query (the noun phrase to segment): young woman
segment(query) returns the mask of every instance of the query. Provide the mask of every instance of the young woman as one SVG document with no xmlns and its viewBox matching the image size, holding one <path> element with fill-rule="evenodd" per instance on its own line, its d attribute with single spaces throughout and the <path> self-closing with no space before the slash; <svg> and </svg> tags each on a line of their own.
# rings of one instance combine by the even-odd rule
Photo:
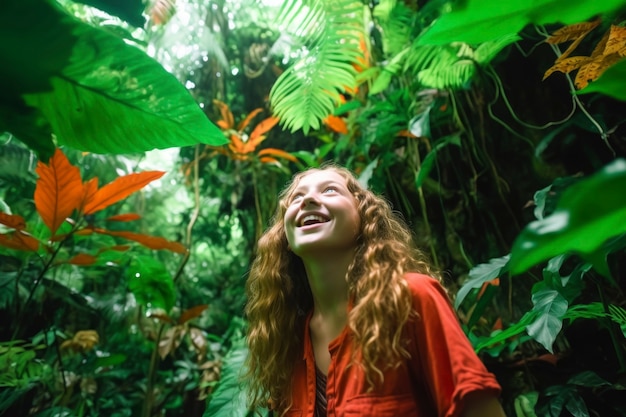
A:
<svg viewBox="0 0 626 417">
<path fill-rule="evenodd" d="M 288 188 L 281 193 L 279 205 L 271 226 L 259 240 L 257 253 L 246 285 L 249 353 L 247 367 L 251 407 L 270 407 L 276 416 L 323 417 L 327 416 L 380 417 L 503 417 L 504 413 L 497 399 L 501 388 L 476 355 L 461 329 L 446 293 L 422 254 L 413 247 L 410 232 L 394 214 L 386 201 L 361 187 L 353 175 L 345 169 L 332 166 L 298 173 Z"/>
</svg>

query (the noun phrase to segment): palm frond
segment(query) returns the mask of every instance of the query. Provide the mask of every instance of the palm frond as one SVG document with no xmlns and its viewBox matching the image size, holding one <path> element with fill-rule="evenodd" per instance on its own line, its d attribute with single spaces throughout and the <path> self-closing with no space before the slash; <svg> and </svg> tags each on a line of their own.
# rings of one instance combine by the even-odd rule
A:
<svg viewBox="0 0 626 417">
<path fill-rule="evenodd" d="M 358 47 L 363 35 L 363 7 L 361 2 L 350 0 L 289 0 L 284 3 L 279 16 L 279 21 L 285 25 L 287 32 L 303 39 L 306 49 L 299 60 L 281 75 L 271 89 L 270 98 L 274 114 L 280 118 L 283 125 L 292 131 L 302 129 L 306 134 L 311 128 L 318 129 L 323 119 L 330 114 L 339 103 L 339 94 L 347 89 L 356 87 L 356 71 L 353 65 L 359 64 L 358 59 L 363 55 Z"/>
</svg>

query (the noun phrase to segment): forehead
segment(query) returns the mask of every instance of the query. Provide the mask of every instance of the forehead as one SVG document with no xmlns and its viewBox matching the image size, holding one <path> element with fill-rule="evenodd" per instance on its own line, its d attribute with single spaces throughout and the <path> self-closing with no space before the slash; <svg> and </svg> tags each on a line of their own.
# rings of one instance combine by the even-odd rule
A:
<svg viewBox="0 0 626 417">
<path fill-rule="evenodd" d="M 346 181 L 344 177 L 338 173 L 334 171 L 330 170 L 324 170 L 322 171 L 314 171 L 306 175 L 300 179 L 296 185 L 296 189 L 300 188 L 304 188 L 311 187 L 322 184 L 333 183 L 341 184 L 342 185 L 346 185 Z"/>
</svg>

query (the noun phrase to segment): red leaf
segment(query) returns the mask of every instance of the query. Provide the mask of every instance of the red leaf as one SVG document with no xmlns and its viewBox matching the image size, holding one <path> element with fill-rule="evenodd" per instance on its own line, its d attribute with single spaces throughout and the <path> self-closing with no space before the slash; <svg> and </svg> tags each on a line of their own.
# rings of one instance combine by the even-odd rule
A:
<svg viewBox="0 0 626 417">
<path fill-rule="evenodd" d="M 134 173 L 120 177 L 99 189 L 85 205 L 84 214 L 92 214 L 109 206 L 125 198 L 131 194 L 139 190 L 151 182 L 163 176 L 166 173 L 162 171 L 147 171 L 139 173 Z"/>
<path fill-rule="evenodd" d="M 1 212 L 0 213 L 0 223 L 13 229 L 19 230 L 23 230 L 26 226 L 24 218 L 18 215 L 13 215 Z"/>
<path fill-rule="evenodd" d="M 93 229 L 97 233 L 120 237 L 137 242 L 151 249 L 159 250 L 163 249 L 178 253 L 186 253 L 187 250 L 185 246 L 177 242 L 169 241 L 161 237 L 150 236 L 132 232 L 124 231 L 111 231 L 103 229 Z"/>
<path fill-rule="evenodd" d="M 135 213 L 125 213 L 127 214 L 122 214 L 109 217 L 105 220 L 110 221 L 127 222 L 137 220 L 141 218 L 141 216 Z"/>
<path fill-rule="evenodd" d="M 79 265 L 83 266 L 90 265 L 94 264 L 97 260 L 97 257 L 96 257 L 92 255 L 82 253 L 75 256 L 66 262 L 66 263 L 75 265 Z"/>
<path fill-rule="evenodd" d="M 80 173 L 78 168 L 70 164 L 66 157 L 58 148 L 50 159 L 48 165 L 38 161 L 36 171 L 39 176 L 34 195 L 35 205 L 38 212 L 44 222 L 54 235 L 60 226 L 73 211 L 78 208 L 82 200 L 83 194 L 83 187 Z"/>
<path fill-rule="evenodd" d="M 31 236 L 22 232 L 11 232 L 4 234 L 0 234 L 0 245 L 6 247 L 17 250 L 28 251 L 37 251 L 39 247 L 39 241 Z"/>
<path fill-rule="evenodd" d="M 198 305 L 188 309 L 183 312 L 178 320 L 178 324 L 183 324 L 190 320 L 199 316 L 203 313 L 202 312 L 208 308 L 208 304 L 201 304 L 203 305 Z"/>
</svg>

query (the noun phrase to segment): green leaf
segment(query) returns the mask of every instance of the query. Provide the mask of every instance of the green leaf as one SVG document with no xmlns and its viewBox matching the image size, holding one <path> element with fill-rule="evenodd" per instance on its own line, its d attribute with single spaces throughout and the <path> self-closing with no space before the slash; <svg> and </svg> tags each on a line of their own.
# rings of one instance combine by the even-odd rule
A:
<svg viewBox="0 0 626 417">
<path fill-rule="evenodd" d="M 536 264 L 563 253 L 572 253 L 592 255 L 609 239 L 626 232 L 626 160 L 618 159 L 595 174 L 569 187 L 562 195 L 553 213 L 543 219 L 530 223 L 515 240 L 511 254 L 510 270 L 513 275 L 520 274 Z M 594 267 L 601 266 L 596 255 Z"/>
<path fill-rule="evenodd" d="M 533 322 L 526 327 L 528 334 L 545 347 L 550 352 L 552 352 L 552 346 L 556 338 L 562 327 L 562 319 L 567 310 L 568 306 L 567 300 L 557 291 L 546 286 L 543 281 L 533 286 L 533 291 L 532 300 L 534 305 L 533 310 L 538 313 Z"/>
<path fill-rule="evenodd" d="M 469 278 L 462 286 L 456 295 L 454 303 L 455 308 L 458 309 L 464 299 L 471 290 L 475 288 L 480 288 L 484 283 L 492 280 L 500 276 L 508 270 L 507 264 L 511 255 L 507 255 L 503 257 L 491 259 L 488 263 L 480 264 L 471 269 L 469 273 Z"/>
<path fill-rule="evenodd" d="M 240 377 L 248 351 L 244 338 L 237 342 L 235 342 L 223 360 L 224 364 L 221 371 L 221 377 L 217 388 L 210 397 L 203 417 L 211 417 L 215 416 L 226 417 L 246 417 L 251 412 L 246 405 L 246 392 L 240 381 Z M 261 416 L 267 416 L 267 410 L 257 410 L 261 412 Z"/>
<path fill-rule="evenodd" d="M 581 0 L 573 2 L 569 0 L 537 0 L 533 1 L 523 0 L 468 0 L 452 2 L 452 11 L 443 15 L 417 40 L 420 45 L 435 44 L 445 44 L 455 42 L 463 42 L 474 44 L 489 41 L 505 35 L 516 34 L 528 24 L 545 24 L 558 23 L 567 24 L 578 23 L 598 14 L 608 13 L 624 6 L 623 0 Z"/>
<path fill-rule="evenodd" d="M 26 0 L 17 8 L 18 0 L 12 0 L 7 14 L 3 9 L 2 21 L 16 22 L 1 30 L 20 47 L 0 47 L 8 64 L 3 72 L 19 74 L 13 91 L 22 95 L 26 104 L 37 109 L 43 117 L 30 117 L 32 127 L 48 122 L 60 145 L 66 145 L 85 151 L 100 153 L 129 153 L 202 143 L 216 145 L 225 144 L 226 140 L 220 130 L 210 122 L 184 86 L 158 63 L 137 48 L 106 32 L 83 23 L 44 0 Z M 36 131 L 32 130 L 26 133 L 17 132 L 29 146 L 44 154 L 50 149 L 50 135 L 47 129 Z M 48 64 L 35 51 L 45 51 L 41 55 L 53 57 Z M 33 31 L 24 28 L 37 27 L 42 25 L 42 29 Z M 31 48 L 27 56 L 23 50 L 25 46 Z"/>
<path fill-rule="evenodd" d="M 605 70 L 598 79 L 588 84 L 588 86 L 583 89 L 578 91 L 577 94 L 584 94 L 596 92 L 604 94 L 619 100 L 626 101 L 626 86 L 624 83 L 624 79 L 626 79 L 626 60 L 622 60 Z"/>
<path fill-rule="evenodd" d="M 362 25 L 363 7 L 360 2 L 352 0 L 338 0 L 334 2 L 327 2 L 315 0 L 299 1 L 291 0 L 283 3 L 279 20 L 288 27 L 287 31 L 292 34 L 304 37 L 310 44 L 301 58 L 281 75 L 270 90 L 270 100 L 274 114 L 280 118 L 285 127 L 293 132 L 301 128 L 305 134 L 311 129 L 318 130 L 322 120 L 333 112 L 340 102 L 339 94 L 347 89 L 356 87 L 356 71 L 353 65 L 358 65 L 362 53 L 359 49 L 359 43 L 363 35 Z"/>
<path fill-rule="evenodd" d="M 138 303 L 149 308 L 159 308 L 169 312 L 173 306 L 175 301 L 175 290 L 173 280 L 163 265 L 152 257 L 139 255 L 135 257 L 128 269 L 127 273 L 129 277 L 129 288 L 135 297 Z"/>
<path fill-rule="evenodd" d="M 415 180 L 415 187 L 419 189 L 422 185 L 424 180 L 427 178 L 435 164 L 436 160 L 437 153 L 444 147 L 451 144 L 458 146 L 460 146 L 460 134 L 457 133 L 440 139 L 437 143 L 432 149 L 426 156 L 422 162 L 421 166 Z"/>
<path fill-rule="evenodd" d="M 602 378 L 592 371 L 584 371 L 575 375 L 568 380 L 568 384 L 594 388 L 605 386 L 609 386 L 612 384 Z"/>
</svg>

